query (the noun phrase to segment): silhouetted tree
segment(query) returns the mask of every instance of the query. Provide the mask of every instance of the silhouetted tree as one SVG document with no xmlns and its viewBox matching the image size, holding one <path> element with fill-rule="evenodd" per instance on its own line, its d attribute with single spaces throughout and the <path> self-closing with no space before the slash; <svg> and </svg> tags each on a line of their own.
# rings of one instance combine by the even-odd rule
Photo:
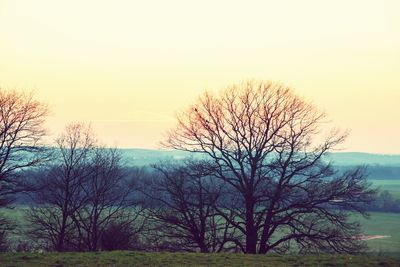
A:
<svg viewBox="0 0 400 267">
<path fill-rule="evenodd" d="M 4 206 L 10 203 L 14 194 L 24 189 L 21 171 L 29 167 L 35 166 L 47 159 L 47 155 L 44 152 L 45 148 L 41 142 L 45 134 L 44 124 L 48 111 L 47 106 L 40 102 L 34 99 L 32 94 L 26 94 L 13 91 L 0 89 L 0 206 Z"/>
<path fill-rule="evenodd" d="M 224 247 L 231 239 L 233 232 L 229 224 L 224 218 L 217 216 L 214 206 L 220 195 L 223 185 L 216 182 L 210 175 L 207 162 L 188 160 L 180 164 L 176 164 L 166 163 L 154 166 L 157 171 L 150 180 L 148 177 L 144 182 L 142 193 L 149 198 L 150 207 L 147 212 L 153 225 L 153 229 L 150 229 L 150 234 L 156 236 L 158 241 L 153 240 L 152 243 L 158 243 L 158 249 L 210 252 L 218 252 L 224 249 Z"/>
<path fill-rule="evenodd" d="M 121 156 L 117 149 L 103 147 L 98 144 L 89 126 L 77 123 L 67 126 L 65 133 L 57 140 L 58 148 L 52 165 L 42 171 L 42 175 L 38 175 L 33 181 L 36 191 L 32 194 L 34 203 L 27 213 L 27 217 L 31 224 L 29 234 L 50 250 L 63 251 L 69 250 L 86 251 L 94 251 L 101 249 L 101 239 L 104 232 L 111 222 L 117 223 L 144 223 L 140 218 L 139 214 L 141 210 L 139 206 L 132 208 L 137 203 L 133 198 L 131 183 L 127 177 L 121 162 Z M 142 226 L 135 224 L 136 228 Z"/>
<path fill-rule="evenodd" d="M 132 193 L 134 184 L 127 179 L 127 175 L 122 166 L 120 154 L 117 149 L 98 147 L 95 150 L 88 167 L 90 172 L 87 178 L 81 185 L 85 201 L 83 206 L 77 210 L 72 216 L 76 223 L 76 227 L 83 241 L 85 249 L 91 251 L 97 251 L 101 246 L 111 250 L 112 245 L 104 244 L 105 238 L 102 237 L 106 230 L 111 231 L 117 225 L 125 225 L 127 234 L 139 232 L 145 222 L 141 216 L 142 209 L 138 200 L 134 198 Z"/>
<path fill-rule="evenodd" d="M 164 145 L 169 148 L 205 154 L 213 161 L 215 171 L 214 175 L 225 183 L 227 191 L 236 192 L 230 196 L 230 201 L 219 202 L 216 207 L 220 215 L 245 236 L 245 240 L 237 240 L 245 253 L 266 253 L 272 251 L 282 253 L 294 247 L 301 252 L 321 251 L 355 253 L 363 249 L 363 245 L 357 237 L 360 233 L 359 224 L 349 222 L 348 211 L 355 211 L 365 215 L 361 205 L 371 200 L 374 192 L 370 190 L 362 169 L 354 169 L 341 174 L 335 172 L 328 162 L 323 161 L 324 155 L 345 140 L 346 135 L 334 130 L 318 144 L 315 140 L 320 140 L 319 133 L 325 116 L 312 105 L 296 95 L 288 88 L 269 82 L 251 82 L 231 86 L 217 95 L 207 92 L 185 112 L 179 115 L 177 127 L 170 132 Z"/>
<path fill-rule="evenodd" d="M 103 234 L 106 228 L 110 227 L 110 223 L 127 225 L 132 224 L 128 227 L 137 227 L 138 232 L 144 223 L 140 216 L 141 209 L 132 192 L 133 183 L 128 178 L 121 161 L 121 156 L 117 149 L 103 147 L 98 144 L 89 126 L 77 123 L 67 126 L 65 133 L 57 140 L 58 148 L 53 164 L 34 179 L 32 184 L 38 189 L 32 194 L 34 203 L 27 213 L 27 217 L 31 224 L 29 234 L 49 249 L 59 251 L 73 250 L 82 251 L 95 251 L 101 249 L 105 244 L 101 242 Z"/>
<path fill-rule="evenodd" d="M 51 249 L 58 251 L 71 250 L 79 248 L 79 240 L 76 236 L 78 233 L 75 227 L 74 214 L 85 205 L 87 199 L 82 188 L 82 185 L 89 175 L 91 170 L 90 165 L 91 155 L 95 148 L 95 142 L 91 129 L 81 124 L 72 124 L 66 127 L 65 133 L 60 136 L 57 140 L 58 150 L 53 165 L 43 171 L 43 176 L 33 181 L 33 185 L 37 188 L 33 195 L 34 203 L 26 215 L 31 224 L 30 235 L 43 242 Z"/>
</svg>

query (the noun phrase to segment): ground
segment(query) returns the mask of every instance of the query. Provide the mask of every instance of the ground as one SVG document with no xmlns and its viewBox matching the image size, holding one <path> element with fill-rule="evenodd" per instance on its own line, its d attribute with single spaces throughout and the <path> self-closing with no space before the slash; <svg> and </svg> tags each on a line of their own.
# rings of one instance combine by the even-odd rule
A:
<svg viewBox="0 0 400 267">
<path fill-rule="evenodd" d="M 111 266 L 115 267 L 124 266 L 261 266 L 272 266 L 276 267 L 303 266 L 361 266 L 365 267 L 372 266 L 400 266 L 400 257 L 364 256 L 338 255 L 295 256 L 255 255 L 233 254 L 170 253 L 150 253 L 118 251 L 112 252 L 82 253 L 12 253 L 0 254 L 0 266 L 7 267 L 33 267 L 37 266 L 44 267 L 48 266 L 59 267 L 63 267 L 72 266 L 76 267 L 91 266 Z"/>
</svg>

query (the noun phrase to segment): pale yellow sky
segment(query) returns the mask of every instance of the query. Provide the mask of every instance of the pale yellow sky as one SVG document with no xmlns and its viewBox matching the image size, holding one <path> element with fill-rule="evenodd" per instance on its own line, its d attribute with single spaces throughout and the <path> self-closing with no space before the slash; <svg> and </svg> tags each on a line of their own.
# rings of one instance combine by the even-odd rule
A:
<svg viewBox="0 0 400 267">
<path fill-rule="evenodd" d="M 50 105 L 52 112 L 48 125 L 53 135 L 58 134 L 69 121 L 91 122 L 99 137 L 108 144 L 129 147 L 155 148 L 165 132 L 174 122 L 174 113 L 187 106 L 205 89 L 219 89 L 229 84 L 252 78 L 284 82 L 328 113 L 334 126 L 353 131 L 344 146 L 346 151 L 361 151 L 381 153 L 400 153 L 400 1 L 370 0 L 237 1 L 185 0 L 156 1 L 44 0 L 0 0 L 0 87 L 35 90 L 38 97 Z"/>
</svg>

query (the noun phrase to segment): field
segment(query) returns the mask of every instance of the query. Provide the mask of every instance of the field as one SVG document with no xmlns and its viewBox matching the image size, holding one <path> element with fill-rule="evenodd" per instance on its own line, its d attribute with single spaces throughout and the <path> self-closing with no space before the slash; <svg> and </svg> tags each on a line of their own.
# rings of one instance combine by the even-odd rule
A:
<svg viewBox="0 0 400 267">
<path fill-rule="evenodd" d="M 366 236 L 373 236 L 377 235 L 388 236 L 384 238 L 372 239 L 366 241 L 369 247 L 369 251 L 373 254 L 395 255 L 400 256 L 400 213 L 371 212 L 369 220 L 357 215 L 352 219 L 359 221 L 363 228 L 364 232 Z M 21 223 L 23 222 L 23 209 L 25 209 L 21 207 L 11 210 L 3 210 L 3 214 Z M 23 227 L 23 223 L 21 226 Z"/>
<path fill-rule="evenodd" d="M 400 254 L 400 213 L 371 212 L 371 219 L 365 219 L 359 216 L 355 218 L 360 221 L 361 225 L 362 225 L 366 235 L 379 235 L 390 236 L 389 238 L 385 238 L 369 240 L 367 242 L 369 247 L 371 251 L 379 253 L 385 253 Z M 394 179 L 374 179 L 370 180 L 374 186 L 379 187 L 380 191 L 387 190 L 396 198 L 400 198 L 400 179 L 392 180 Z"/>
<path fill-rule="evenodd" d="M 367 237 L 372 236 L 386 236 L 383 238 L 371 239 L 366 241 L 371 255 L 380 255 L 400 257 L 400 213 L 370 212 L 371 217 L 368 220 L 360 216 L 354 216 L 354 219 L 360 222 Z M 396 197 L 400 197 L 400 180 L 370 180 L 375 186 L 379 186 L 383 190 L 388 190 Z M 20 228 L 23 228 L 23 221 L 24 207 L 20 207 L 12 210 L 6 209 L 0 210 L 0 212 L 10 218 L 11 218 L 20 223 Z M 94 257 L 99 260 L 111 261 L 115 254 L 110 253 L 99 255 L 95 254 L 87 256 L 94 259 Z M 46 254 L 46 259 L 55 262 L 64 256 L 52 254 Z M 45 257 L 41 255 L 31 254 L 24 255 L 20 254 L 12 256 L 14 254 L 7 254 L 7 257 L 33 257 L 33 255 L 38 258 Z M 128 258 L 134 257 L 145 257 L 142 259 L 151 258 L 146 254 L 137 253 L 133 255 L 126 254 Z M 184 262 L 186 260 L 190 260 L 179 254 L 175 254 Z M 158 256 L 167 258 L 162 260 L 167 260 L 169 254 L 165 254 L 159 253 Z M 213 260 L 218 262 L 221 261 L 220 256 L 214 256 Z M 207 256 L 201 256 L 205 265 L 207 262 Z M 73 254 L 64 255 L 66 258 Z M 270 258 L 269 260 L 274 260 L 274 258 Z M 231 255 L 229 257 L 237 257 Z M 0 260 L 0 267 L 2 265 Z M 245 260 L 244 258 L 240 260 Z"/>
<path fill-rule="evenodd" d="M 275 266 L 332 266 L 394 266 L 399 266 L 400 262 L 400 257 L 394 257 L 371 256 L 325 255 L 303 256 L 248 255 L 240 254 L 212 254 L 190 253 L 150 253 L 118 251 L 112 252 L 82 253 L 10 253 L 0 254 L 0 266 L 6 267 L 55 266 L 61 267 L 64 266 L 111 266 L 115 267 L 120 266 Z"/>
<path fill-rule="evenodd" d="M 360 221 L 366 236 L 367 235 L 378 235 L 389 236 L 391 237 L 368 240 L 367 243 L 369 247 L 371 252 L 383 254 L 391 254 L 400 255 L 400 213 L 391 213 L 375 212 L 371 212 L 370 215 L 371 215 L 370 219 L 361 218 L 360 216 L 356 216 L 355 219 Z"/>
</svg>

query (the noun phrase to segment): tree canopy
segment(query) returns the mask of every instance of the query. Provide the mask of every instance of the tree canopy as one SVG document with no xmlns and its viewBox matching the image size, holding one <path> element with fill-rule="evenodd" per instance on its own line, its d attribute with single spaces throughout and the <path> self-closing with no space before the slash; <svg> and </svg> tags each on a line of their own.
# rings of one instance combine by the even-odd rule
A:
<svg viewBox="0 0 400 267">
<path fill-rule="evenodd" d="M 230 201 L 224 201 L 217 204 L 216 208 L 222 216 L 242 234 L 237 236 L 237 242 L 245 253 L 285 252 L 294 247 L 300 251 L 308 252 L 317 250 L 321 251 L 354 253 L 362 249 L 363 245 L 357 237 L 360 233 L 359 225 L 348 220 L 348 210 L 363 213 L 362 204 L 371 200 L 374 192 L 370 190 L 362 168 L 353 169 L 341 174 L 335 172 L 329 162 L 324 161 L 324 155 L 345 141 L 346 133 L 334 129 L 325 137 L 321 136 L 322 127 L 326 116 L 313 105 L 295 94 L 293 90 L 280 84 L 262 81 L 249 81 L 241 84 L 230 86 L 218 94 L 206 92 L 192 105 L 178 116 L 177 126 L 169 132 L 164 145 L 169 148 L 206 154 L 216 177 L 225 183 L 228 189 Z"/>
</svg>

